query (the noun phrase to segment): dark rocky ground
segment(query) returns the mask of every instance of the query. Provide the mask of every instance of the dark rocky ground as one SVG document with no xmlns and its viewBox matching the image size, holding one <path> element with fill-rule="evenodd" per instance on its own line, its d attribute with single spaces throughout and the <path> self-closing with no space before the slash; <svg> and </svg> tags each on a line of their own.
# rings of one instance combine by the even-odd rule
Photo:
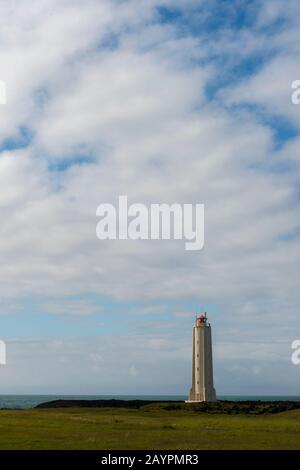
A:
<svg viewBox="0 0 300 470">
<path fill-rule="evenodd" d="M 138 409 L 143 406 L 156 403 L 157 404 L 159 403 L 167 405 L 171 402 L 161 402 L 152 400 L 130 400 L 108 399 L 102 400 L 55 400 L 48 402 L 42 403 L 36 406 L 36 408 L 79 408 L 83 407 L 100 408 L 133 408 Z M 181 401 L 177 401 L 173 403 L 182 403 Z"/>
<path fill-rule="evenodd" d="M 108 399 L 106 400 L 55 400 L 37 405 L 36 408 L 125 408 L 138 409 L 143 408 L 144 411 L 151 410 L 179 410 L 199 412 L 204 412 L 212 414 L 251 414 L 278 413 L 291 410 L 300 409 L 300 402 L 284 401 L 222 401 L 222 400 L 212 403 L 202 402 L 204 403 L 187 403 L 180 401 L 162 401 L 140 400 L 128 400 Z"/>
</svg>

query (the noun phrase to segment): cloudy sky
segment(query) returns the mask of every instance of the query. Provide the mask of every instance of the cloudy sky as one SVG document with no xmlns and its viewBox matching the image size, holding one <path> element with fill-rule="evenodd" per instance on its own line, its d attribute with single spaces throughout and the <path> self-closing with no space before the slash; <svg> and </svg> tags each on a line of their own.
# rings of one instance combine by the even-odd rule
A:
<svg viewBox="0 0 300 470">
<path fill-rule="evenodd" d="M 191 384 L 191 330 L 196 311 L 207 310 L 213 329 L 216 393 L 220 394 L 300 394 L 300 366 L 291 365 L 291 341 L 299 339 L 300 277 L 300 106 L 291 103 L 292 82 L 300 78 L 300 5 L 298 0 L 209 0 L 23 0 L 16 2 L 0 1 L 0 79 L 7 83 L 7 104 L 0 107 L 0 335 L 7 343 L 7 365 L 0 369 L 0 393 L 147 394 L 186 394 Z M 96 208 L 101 202 L 116 203 L 119 195 L 126 194 L 130 203 L 205 203 L 205 245 L 202 251 L 185 252 L 183 241 L 101 241 L 96 238 Z"/>
</svg>

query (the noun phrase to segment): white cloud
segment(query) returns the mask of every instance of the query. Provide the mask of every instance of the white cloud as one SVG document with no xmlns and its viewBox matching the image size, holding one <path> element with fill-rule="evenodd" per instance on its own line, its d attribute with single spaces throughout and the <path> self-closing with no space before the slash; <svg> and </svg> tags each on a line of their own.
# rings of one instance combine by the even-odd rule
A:
<svg viewBox="0 0 300 470">
<path fill-rule="evenodd" d="M 122 394 L 136 395 L 167 394 L 187 395 L 191 380 L 191 360 L 190 328 L 184 328 L 179 334 L 174 332 L 168 334 L 168 347 L 155 349 L 151 344 L 152 334 L 122 335 L 113 335 L 84 338 L 54 339 L 36 338 L 32 341 L 15 340 L 7 342 L 7 365 L 1 369 L 2 393 L 11 393 L 12 388 L 16 394 L 30 393 L 43 394 L 89 394 L 93 395 Z M 298 368 L 291 363 L 291 344 L 288 340 L 273 344 L 256 342 L 247 343 L 230 340 L 226 342 L 219 341 L 214 351 L 216 388 L 219 394 L 295 394 L 299 393 Z M 167 339 L 164 335 L 156 339 Z"/>
<path fill-rule="evenodd" d="M 10 110 L 1 119 L 13 122 L 13 128 L 26 124 L 33 132 L 34 140 L 26 150 L 7 152 L 1 155 L 2 219 L 0 252 L 2 256 L 1 288 L 12 295 L 35 292 L 70 293 L 89 289 L 120 298 L 144 298 L 195 296 L 221 301 L 230 296 L 253 296 L 264 287 L 267 293 L 277 292 L 283 284 L 287 272 L 297 270 L 294 260 L 300 246 L 295 242 L 289 244 L 278 241 L 296 229 L 299 211 L 293 179 L 259 170 L 272 156 L 270 131 L 266 127 L 252 122 L 249 117 L 239 120 L 205 103 L 204 88 L 213 72 L 198 65 L 182 69 L 178 57 L 162 58 L 160 52 L 164 47 L 164 41 L 153 50 L 144 52 L 139 50 L 139 34 L 145 20 L 140 15 L 137 27 L 131 1 L 115 23 L 113 2 L 91 2 L 87 4 L 81 22 L 78 2 L 65 2 L 49 7 L 52 13 L 49 19 L 37 2 L 32 2 L 32 11 L 23 17 L 20 10 L 9 20 L 25 34 L 29 24 L 33 27 L 25 44 L 21 33 L 13 38 L 4 27 L 7 44 L 22 56 L 25 45 L 27 83 L 15 68 L 19 63 L 14 55 L 4 70 L 14 70 L 14 90 L 19 90 L 23 100 L 15 99 Z M 100 243 L 95 236 L 95 209 L 101 201 L 114 201 L 120 193 L 127 193 L 132 201 L 144 202 L 169 201 L 185 201 L 204 202 L 206 206 L 206 246 L 202 253 L 195 257 L 179 251 L 177 243 Z M 86 166 L 74 166 L 68 171 L 57 174 L 46 170 L 49 162 L 72 159 L 75 151 L 91 154 L 96 163 Z M 120 45 L 115 49 L 93 49 L 98 39 L 114 28 L 118 31 Z M 41 109 L 33 99 L 33 91 L 44 87 L 51 92 Z M 54 52 L 45 66 L 39 63 L 46 58 L 50 40 Z M 131 25 L 131 43 L 126 43 L 127 33 L 122 30 L 126 24 Z M 235 89 L 236 100 L 244 101 L 241 87 Z M 146 17 L 153 18 L 152 9 L 144 6 Z M 62 22 L 62 15 L 74 16 L 74 21 Z M 277 83 L 266 70 L 266 82 Z M 170 34 L 176 49 L 176 39 L 172 30 Z M 10 128 L 2 128 L 8 138 Z M 259 94 L 259 87 L 253 80 L 253 86 Z M 40 34 L 41 38 L 38 42 L 33 39 Z M 97 15 L 97 8 L 101 8 L 102 14 Z M 251 98 L 255 97 L 254 91 L 250 89 Z M 164 25 L 156 25 L 163 32 Z M 34 55 L 31 48 L 39 48 Z"/>
<path fill-rule="evenodd" d="M 59 299 L 51 302 L 43 303 L 40 307 L 43 312 L 54 314 L 67 315 L 77 315 L 81 316 L 97 314 L 102 312 L 102 307 L 96 304 L 91 301 L 79 299 L 75 300 Z"/>
</svg>

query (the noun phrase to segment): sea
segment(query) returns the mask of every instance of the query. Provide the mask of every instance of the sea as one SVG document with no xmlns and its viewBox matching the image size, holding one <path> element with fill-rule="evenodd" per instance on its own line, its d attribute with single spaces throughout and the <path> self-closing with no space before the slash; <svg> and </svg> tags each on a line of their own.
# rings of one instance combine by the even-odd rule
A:
<svg viewBox="0 0 300 470">
<path fill-rule="evenodd" d="M 144 400 L 171 401 L 183 401 L 187 399 L 187 395 L 0 395 L 0 409 L 28 409 L 33 408 L 39 404 L 50 401 L 62 399 L 65 400 L 95 400 L 112 399 L 135 400 L 139 399 Z M 300 401 L 300 396 L 249 396 L 225 395 L 223 396 L 218 396 L 218 400 L 242 401 L 246 400 L 261 401 Z"/>
</svg>

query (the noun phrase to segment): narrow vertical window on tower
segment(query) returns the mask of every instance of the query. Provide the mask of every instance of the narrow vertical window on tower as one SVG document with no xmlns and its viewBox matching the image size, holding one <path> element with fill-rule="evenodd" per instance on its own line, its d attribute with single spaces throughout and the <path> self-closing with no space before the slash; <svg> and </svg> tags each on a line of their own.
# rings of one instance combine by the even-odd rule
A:
<svg viewBox="0 0 300 470">
<path fill-rule="evenodd" d="M 216 401 L 216 394 L 213 383 L 213 369 L 212 344 L 211 327 L 207 320 L 207 316 L 206 313 L 197 315 L 193 329 L 192 344 L 192 386 L 190 390 L 188 402 Z"/>
</svg>

